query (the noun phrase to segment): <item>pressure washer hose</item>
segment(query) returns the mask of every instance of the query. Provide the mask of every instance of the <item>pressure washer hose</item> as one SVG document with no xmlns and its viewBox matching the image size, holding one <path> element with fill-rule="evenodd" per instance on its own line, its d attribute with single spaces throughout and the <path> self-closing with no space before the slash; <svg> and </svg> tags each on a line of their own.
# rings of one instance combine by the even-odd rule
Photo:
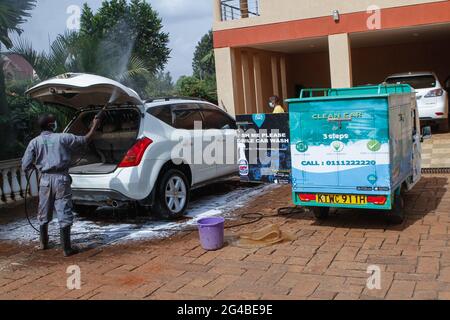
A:
<svg viewBox="0 0 450 320">
<path fill-rule="evenodd" d="M 24 203 L 26 217 L 29 224 L 36 232 L 40 233 L 40 231 L 32 224 L 29 213 L 28 208 L 28 204 L 27 206 L 28 200 L 28 194 L 30 187 L 30 182 L 32 174 L 37 170 L 35 169 L 34 169 L 30 171 L 27 177 L 27 184 L 24 193 L 24 199 L 25 205 Z"/>
<path fill-rule="evenodd" d="M 248 225 L 254 224 L 262 220 L 267 218 L 271 218 L 279 216 L 287 216 L 292 214 L 305 212 L 303 208 L 293 207 L 295 208 L 288 207 L 284 208 L 280 208 L 277 210 L 277 214 L 271 215 L 265 215 L 261 213 L 257 212 L 253 213 L 245 213 L 239 216 L 240 219 L 249 220 L 249 221 L 233 225 L 225 226 L 225 229 L 231 229 Z M 41 232 L 35 227 L 31 221 L 29 212 L 28 203 L 28 194 L 30 187 L 30 182 L 32 174 L 37 170 L 33 168 L 29 173 L 27 177 L 27 185 L 24 192 L 25 212 L 26 217 L 29 224 L 37 233 Z M 151 230 L 157 232 L 192 232 L 197 231 L 197 229 L 191 228 L 182 228 L 178 229 L 163 229 Z M 110 231 L 102 232 L 102 234 L 127 234 L 131 231 Z M 73 235 L 91 235 L 96 233 L 94 232 L 80 232 L 76 233 L 71 234 Z"/>
</svg>

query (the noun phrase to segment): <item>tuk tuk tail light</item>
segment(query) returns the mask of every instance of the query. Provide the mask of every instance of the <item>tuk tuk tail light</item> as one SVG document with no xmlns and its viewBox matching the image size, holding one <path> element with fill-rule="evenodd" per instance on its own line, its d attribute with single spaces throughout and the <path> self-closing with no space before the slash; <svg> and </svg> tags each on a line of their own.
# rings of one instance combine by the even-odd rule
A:
<svg viewBox="0 0 450 320">
<path fill-rule="evenodd" d="M 377 205 L 385 205 L 387 201 L 387 197 L 385 196 L 368 196 L 367 201 L 372 204 Z"/>
<path fill-rule="evenodd" d="M 316 201 L 316 195 L 314 194 L 299 194 L 299 197 L 302 202 L 305 202 Z"/>
</svg>

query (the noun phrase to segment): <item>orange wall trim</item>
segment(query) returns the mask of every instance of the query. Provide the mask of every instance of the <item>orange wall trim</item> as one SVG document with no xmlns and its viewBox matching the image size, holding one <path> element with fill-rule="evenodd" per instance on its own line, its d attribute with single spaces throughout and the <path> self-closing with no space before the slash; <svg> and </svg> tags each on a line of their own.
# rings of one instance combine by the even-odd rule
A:
<svg viewBox="0 0 450 320">
<path fill-rule="evenodd" d="M 365 12 L 355 12 L 357 13 L 342 14 L 339 23 L 334 22 L 331 16 L 254 26 L 250 27 L 214 31 L 214 47 L 217 48 L 247 46 L 259 44 L 326 36 L 333 34 L 361 32 L 368 31 L 367 24 L 367 20 L 372 14 Z M 441 2 L 422 4 L 392 8 L 381 9 L 381 29 L 392 29 L 411 26 L 442 23 L 450 22 L 450 1 L 443 1 Z"/>
</svg>

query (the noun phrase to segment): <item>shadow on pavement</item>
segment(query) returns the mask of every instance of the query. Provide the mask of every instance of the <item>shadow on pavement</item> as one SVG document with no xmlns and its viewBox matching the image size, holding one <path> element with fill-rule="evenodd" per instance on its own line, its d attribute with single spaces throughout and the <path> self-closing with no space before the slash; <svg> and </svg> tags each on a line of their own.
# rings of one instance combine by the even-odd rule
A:
<svg viewBox="0 0 450 320">
<path fill-rule="evenodd" d="M 389 212 L 372 210 L 338 210 L 331 213 L 329 218 L 325 221 L 317 222 L 314 224 L 324 226 L 330 226 L 338 228 L 376 229 L 402 231 L 432 213 L 438 208 L 447 191 L 448 177 L 423 177 L 417 186 L 405 195 L 406 215 L 405 221 L 399 225 L 392 224 L 389 220 Z"/>
<path fill-rule="evenodd" d="M 406 194 L 405 202 L 407 215 L 404 223 L 397 225 L 392 224 L 389 220 L 389 212 L 372 210 L 358 210 L 346 209 L 332 210 L 328 219 L 321 221 L 316 221 L 311 225 L 339 228 L 375 230 L 391 230 L 402 231 L 435 211 L 447 193 L 448 177 L 433 177 L 424 177 L 415 188 Z M 306 211 L 305 213 L 294 215 L 290 215 L 288 219 L 312 220 L 316 220 L 311 212 Z"/>
</svg>

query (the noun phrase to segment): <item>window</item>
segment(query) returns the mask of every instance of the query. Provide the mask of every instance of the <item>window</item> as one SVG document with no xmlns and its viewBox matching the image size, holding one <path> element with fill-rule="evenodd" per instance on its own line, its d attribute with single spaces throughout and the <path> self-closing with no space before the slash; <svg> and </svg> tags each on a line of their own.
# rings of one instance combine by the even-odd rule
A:
<svg viewBox="0 0 450 320">
<path fill-rule="evenodd" d="M 157 107 L 152 108 L 148 110 L 148 113 L 167 124 L 171 126 L 173 125 L 172 112 L 170 104 L 165 106 Z"/>
<path fill-rule="evenodd" d="M 186 104 L 182 105 L 178 105 L 174 106 L 174 111 L 173 109 L 174 117 L 174 127 L 178 129 L 194 130 L 195 122 L 200 122 L 198 123 L 203 124 L 203 119 L 198 106 L 193 104 Z M 200 129 L 204 126 L 201 124 Z M 199 126 L 199 124 L 196 125 Z"/>
<path fill-rule="evenodd" d="M 415 89 L 419 89 L 432 88 L 436 87 L 436 80 L 434 76 L 430 75 L 426 75 L 422 76 L 413 76 L 397 77 L 389 78 L 385 81 L 389 84 L 408 84 Z"/>
<path fill-rule="evenodd" d="M 236 125 L 233 119 L 226 114 L 218 110 L 202 110 L 203 115 L 205 120 L 205 129 L 218 129 L 222 130 L 229 129 L 236 129 Z"/>
</svg>

